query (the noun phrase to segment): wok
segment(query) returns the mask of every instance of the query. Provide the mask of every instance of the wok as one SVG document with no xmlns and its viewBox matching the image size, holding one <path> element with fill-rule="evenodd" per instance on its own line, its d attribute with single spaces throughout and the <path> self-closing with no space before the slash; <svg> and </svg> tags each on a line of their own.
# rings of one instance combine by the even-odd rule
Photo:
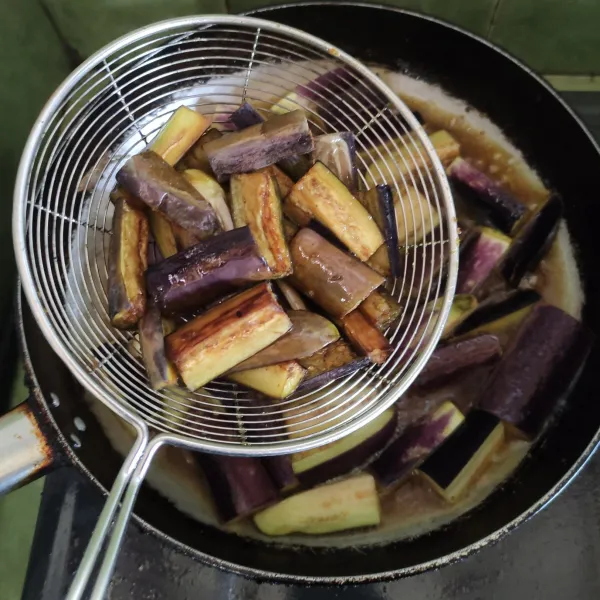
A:
<svg viewBox="0 0 600 600">
<path fill-rule="evenodd" d="M 542 79 L 503 51 L 469 33 L 436 20 L 389 7 L 338 2 L 297 4 L 258 10 L 259 16 L 297 27 L 328 40 L 362 60 L 409 72 L 438 85 L 488 116 L 523 153 L 529 164 L 539 173 L 545 184 L 563 197 L 570 231 L 575 243 L 586 296 L 583 319 L 596 334 L 600 334 L 600 273 L 597 268 L 597 243 L 594 223 L 600 221 L 600 209 L 597 199 L 597 174 L 600 170 L 600 150 L 574 113 Z M 329 584 L 370 582 L 405 576 L 451 563 L 504 536 L 550 502 L 569 483 L 593 453 L 600 438 L 600 381 L 596 374 L 600 368 L 600 349 L 596 344 L 560 418 L 514 474 L 482 504 L 459 519 L 431 534 L 368 549 L 298 549 L 250 541 L 203 525 L 181 513 L 154 490 L 144 485 L 135 507 L 135 517 L 141 528 L 209 564 L 262 580 Z M 30 401 L 2 419 L 0 439 L 0 490 L 7 490 L 60 464 L 73 463 L 104 492 L 109 488 L 122 462 L 83 399 L 83 391 L 48 346 L 24 303 L 19 303 L 19 329 L 31 391 Z"/>
</svg>

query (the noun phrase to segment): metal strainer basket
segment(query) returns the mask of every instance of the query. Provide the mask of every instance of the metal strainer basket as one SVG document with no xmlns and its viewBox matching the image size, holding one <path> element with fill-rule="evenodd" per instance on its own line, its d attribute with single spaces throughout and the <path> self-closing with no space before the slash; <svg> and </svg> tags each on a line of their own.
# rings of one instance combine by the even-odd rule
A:
<svg viewBox="0 0 600 600">
<path fill-rule="evenodd" d="M 16 185 L 13 225 L 16 255 L 24 289 L 34 315 L 45 336 L 76 377 L 91 392 L 134 427 L 138 438 L 116 481 L 69 596 L 74 599 L 82 595 L 119 503 L 123 502 L 92 597 L 103 595 L 136 494 L 156 450 L 164 443 L 210 452 L 265 456 L 306 450 L 335 440 L 363 426 L 400 398 L 427 360 L 440 337 L 454 292 L 457 266 L 457 230 L 451 196 L 444 171 L 428 137 L 410 110 L 368 69 L 342 51 L 306 33 L 263 20 L 229 16 L 203 16 L 166 21 L 135 31 L 103 49 L 78 68 L 52 96 L 34 127 L 23 154 Z M 135 331 L 121 332 L 110 325 L 107 312 L 107 262 L 113 207 L 109 199 L 116 173 L 128 157 L 143 150 L 178 106 L 185 105 L 213 118 L 213 125 L 227 131 L 230 114 L 247 100 L 265 117 L 273 110 L 304 109 L 314 132 L 352 131 L 356 136 L 362 187 L 385 182 L 393 186 L 400 200 L 400 249 L 404 276 L 387 284 L 404 309 L 399 319 L 386 335 L 396 349 L 384 365 L 372 366 L 307 394 L 298 394 L 258 410 L 248 390 L 221 379 L 193 393 L 183 390 L 157 392 L 151 388 L 142 362 Z M 412 242 L 411 231 L 429 231 L 420 243 Z M 285 435 L 291 413 L 294 421 L 294 435 Z M 414 190 L 419 189 L 428 203 L 418 202 Z"/>
</svg>

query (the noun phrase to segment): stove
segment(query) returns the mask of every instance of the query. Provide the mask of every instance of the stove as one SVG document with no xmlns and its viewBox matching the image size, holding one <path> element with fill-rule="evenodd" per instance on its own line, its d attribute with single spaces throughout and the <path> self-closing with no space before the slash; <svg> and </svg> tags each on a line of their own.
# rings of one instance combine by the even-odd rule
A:
<svg viewBox="0 0 600 600">
<path fill-rule="evenodd" d="M 531 600 L 600 599 L 600 453 L 597 453 L 567 490 L 556 498 L 549 507 L 504 539 L 457 564 L 435 571 L 394 582 L 342 588 L 288 586 L 256 582 L 203 565 L 143 531 L 134 523 L 130 524 L 108 597 L 112 600 L 191 599 L 200 598 L 242 600 L 321 600 L 337 598 L 366 600 L 408 598 L 412 600 L 469 600 L 492 599 Z M 47 475 L 22 600 L 57 600 L 63 598 L 83 553 L 104 501 L 99 491 L 74 468 L 65 468 Z M 600 92 L 568 92 L 563 96 L 578 112 L 596 137 L 600 141 Z"/>
</svg>

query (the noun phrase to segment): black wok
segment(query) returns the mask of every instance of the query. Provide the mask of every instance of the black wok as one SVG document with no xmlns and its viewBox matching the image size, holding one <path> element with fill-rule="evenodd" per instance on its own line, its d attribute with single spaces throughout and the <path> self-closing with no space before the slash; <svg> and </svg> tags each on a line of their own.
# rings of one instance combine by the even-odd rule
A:
<svg viewBox="0 0 600 600">
<path fill-rule="evenodd" d="M 392 8 L 335 2 L 291 5 L 258 10 L 261 17 L 289 24 L 331 41 L 363 60 L 410 72 L 439 85 L 484 113 L 500 127 L 551 189 L 556 190 L 564 199 L 568 224 L 576 245 L 587 299 L 583 318 L 596 335 L 600 334 L 600 278 L 595 223 L 600 222 L 597 175 L 600 171 L 600 151 L 575 115 L 545 82 L 507 54 L 475 36 L 435 20 Z M 205 562 L 256 578 L 305 583 L 367 582 L 404 576 L 451 563 L 502 537 L 547 504 L 567 485 L 592 454 L 599 439 L 600 419 L 600 348 L 596 345 L 563 413 L 542 442 L 536 446 L 515 474 L 480 506 L 453 523 L 424 537 L 365 550 L 298 550 L 248 541 L 202 525 L 182 514 L 152 489 L 144 487 L 134 508 L 139 524 L 152 534 L 163 538 Z M 50 447 L 45 450 L 48 460 L 39 462 L 38 471 L 66 461 L 74 463 L 103 490 L 109 488 L 122 462 L 82 400 L 82 391 L 46 343 L 25 306 L 21 306 L 21 331 L 32 392 L 30 407 Z M 75 417 L 81 417 L 88 426 L 84 432 L 76 430 Z"/>
</svg>

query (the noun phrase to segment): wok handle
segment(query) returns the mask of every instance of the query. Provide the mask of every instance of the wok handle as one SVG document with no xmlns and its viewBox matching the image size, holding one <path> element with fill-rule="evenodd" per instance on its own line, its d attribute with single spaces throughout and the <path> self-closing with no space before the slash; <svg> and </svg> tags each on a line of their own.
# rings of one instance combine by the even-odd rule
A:
<svg viewBox="0 0 600 600">
<path fill-rule="evenodd" d="M 92 573 L 100 566 L 90 598 L 92 600 L 102 600 L 105 596 L 123 538 L 139 489 L 156 451 L 164 442 L 158 437 L 149 442 L 148 430 L 141 430 L 114 483 L 88 545 L 74 580 L 65 600 L 80 600 L 88 587 Z M 103 559 L 101 552 L 107 541 L 107 547 Z M 114 520 L 114 528 L 109 529 Z"/>
<path fill-rule="evenodd" d="M 56 453 L 48 443 L 42 431 L 29 403 L 26 401 L 0 417 L 0 495 L 36 479 L 55 463 Z"/>
</svg>

